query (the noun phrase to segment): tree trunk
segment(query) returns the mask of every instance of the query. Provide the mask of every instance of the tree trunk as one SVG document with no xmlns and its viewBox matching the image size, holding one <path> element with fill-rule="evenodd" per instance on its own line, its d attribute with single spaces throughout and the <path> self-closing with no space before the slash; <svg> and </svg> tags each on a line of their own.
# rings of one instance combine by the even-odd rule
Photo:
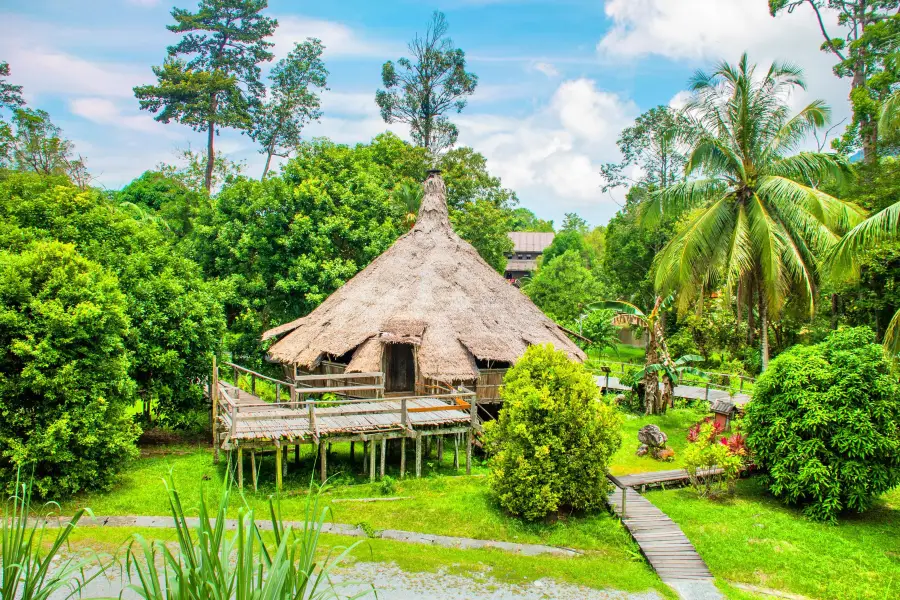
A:
<svg viewBox="0 0 900 600">
<path fill-rule="evenodd" d="M 272 153 L 270 149 L 268 153 L 267 152 L 267 157 L 261 179 L 262 180 L 264 179 L 270 167 L 271 157 L 272 159 Z"/>
<path fill-rule="evenodd" d="M 214 92 L 210 97 L 210 118 L 208 122 L 207 160 L 207 164 L 205 173 L 204 186 L 208 193 L 211 193 L 212 179 L 213 174 L 215 157 L 214 150 L 215 124 L 215 118 L 217 107 L 217 98 Z"/>
<path fill-rule="evenodd" d="M 769 358 L 768 323 L 768 314 L 767 299 L 765 294 L 761 285 L 758 286 L 759 296 L 759 308 L 760 330 L 761 366 L 761 372 L 765 372 L 768 366 Z"/>
<path fill-rule="evenodd" d="M 739 331 L 740 327 L 742 322 L 742 307 L 741 303 L 742 301 L 743 283 L 739 281 L 736 296 L 736 324 Z"/>
<path fill-rule="evenodd" d="M 663 375 L 663 390 L 660 405 L 660 412 L 665 413 L 667 408 L 674 408 L 674 383 L 670 377 Z"/>
<path fill-rule="evenodd" d="M 658 408 L 659 386 L 657 373 L 646 371 L 643 378 L 644 389 L 645 413 L 649 415 L 658 413 Z M 659 359 L 658 352 L 658 341 L 652 327 L 648 327 L 648 337 L 647 350 L 645 362 L 645 368 L 649 367 L 658 363 Z"/>
</svg>

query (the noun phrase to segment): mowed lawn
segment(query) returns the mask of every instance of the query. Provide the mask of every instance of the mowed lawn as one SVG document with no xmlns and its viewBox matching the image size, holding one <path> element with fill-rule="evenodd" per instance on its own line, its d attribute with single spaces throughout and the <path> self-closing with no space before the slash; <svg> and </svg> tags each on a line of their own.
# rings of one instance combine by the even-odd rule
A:
<svg viewBox="0 0 900 600">
<path fill-rule="evenodd" d="M 355 464 L 350 465 L 348 444 L 335 445 L 329 466 L 336 484 L 325 493 L 334 522 L 362 525 L 365 530 L 397 529 L 435 534 L 552 545 L 576 549 L 584 553 L 578 558 L 526 557 L 501 552 L 449 550 L 373 539 L 353 554 L 364 560 L 396 560 L 401 567 L 422 563 L 423 569 L 461 565 L 470 570 L 477 565 L 518 581 L 548 577 L 593 587 L 635 591 L 656 589 L 665 595 L 669 593 L 640 555 L 639 550 L 617 519 L 603 510 L 591 514 L 569 515 L 545 522 L 525 523 L 502 512 L 489 495 L 484 466 L 476 465 L 472 476 L 454 474 L 449 451 L 440 465 L 434 456 L 425 460 L 426 478 L 397 481 L 391 490 L 385 490 L 381 483 L 370 484 L 362 474 L 359 452 Z M 89 506 L 96 515 L 166 515 L 170 512 L 162 481 L 170 472 L 188 513 L 195 513 L 200 501 L 201 485 L 208 505 L 216 504 L 225 481 L 227 464 L 213 465 L 209 448 L 180 446 L 156 449 L 153 454 L 141 458 L 122 474 L 120 483 L 110 492 L 86 494 L 62 505 L 65 515 L 80 506 Z M 281 501 L 282 514 L 286 520 L 303 519 L 307 492 L 314 465 L 308 446 L 303 452 L 299 468 L 291 461 Z M 233 499 L 234 513 L 242 501 L 254 508 L 261 519 L 268 515 L 268 497 L 274 493 L 273 457 L 270 453 L 261 459 L 260 488 L 256 495 L 248 487 Z M 334 501 L 345 499 L 382 497 L 386 493 L 401 500 L 386 502 Z M 106 535 L 87 528 L 83 533 L 87 541 Z M 396 476 L 396 457 L 389 457 L 389 472 Z M 120 530 L 112 536 L 125 539 L 128 533 Z M 249 480 L 249 465 L 244 471 Z"/>
<path fill-rule="evenodd" d="M 628 414 L 623 414 L 622 445 L 611 461 L 610 471 L 614 475 L 624 475 L 643 472 L 667 470 L 683 468 L 683 460 L 684 450 L 687 446 L 687 432 L 692 425 L 708 415 L 704 410 L 688 409 L 671 409 L 661 415 L 639 416 Z M 657 460 L 647 455 L 639 457 L 635 453 L 640 444 L 637 434 L 640 429 L 649 424 L 657 425 L 668 437 L 667 446 L 675 451 L 674 461 L 665 462 Z"/>
<path fill-rule="evenodd" d="M 739 481 L 734 498 L 715 501 L 700 499 L 690 488 L 647 492 L 646 497 L 679 524 L 718 579 L 786 591 L 812 598 L 835 600 L 863 599 L 886 600 L 900 598 L 900 488 L 883 495 L 873 509 L 863 514 L 844 515 L 836 526 L 808 521 L 800 511 L 783 505 L 766 492 L 759 476 Z"/>
</svg>

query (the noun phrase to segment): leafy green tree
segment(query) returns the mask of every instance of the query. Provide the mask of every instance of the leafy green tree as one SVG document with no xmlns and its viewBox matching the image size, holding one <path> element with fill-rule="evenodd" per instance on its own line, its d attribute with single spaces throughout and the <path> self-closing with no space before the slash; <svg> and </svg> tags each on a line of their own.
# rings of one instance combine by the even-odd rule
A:
<svg viewBox="0 0 900 600">
<path fill-rule="evenodd" d="M 687 161 L 686 148 L 682 140 L 690 134 L 692 127 L 690 120 L 682 113 L 667 106 L 658 106 L 638 116 L 633 126 L 624 129 L 617 140 L 617 145 L 623 157 L 622 163 L 606 163 L 600 169 L 605 182 L 602 188 L 604 192 L 617 187 L 635 185 L 658 188 L 670 186 L 684 178 L 684 167 Z M 630 167 L 642 173 L 641 178 L 637 180 L 631 179 L 626 172 Z"/>
<path fill-rule="evenodd" d="M 667 214 L 653 227 L 646 227 L 640 220 L 641 205 L 649 195 L 644 187 L 636 186 L 629 189 L 624 207 L 616 213 L 606 226 L 604 251 L 601 255 L 601 268 L 596 272 L 607 291 L 607 297 L 622 299 L 641 306 L 651 305 L 656 297 L 653 267 L 654 258 L 673 236 L 675 231 L 675 219 Z"/>
<path fill-rule="evenodd" d="M 544 263 L 523 287 L 523 291 L 546 314 L 553 319 L 562 322 L 573 322 L 583 313 L 587 305 L 592 302 L 599 292 L 599 286 L 592 274 L 584 265 L 583 258 L 576 250 L 568 250 L 562 254 Z"/>
<path fill-rule="evenodd" d="M 539 232 L 546 232 L 550 233 L 554 232 L 553 221 L 544 220 L 537 217 L 534 212 L 524 207 L 518 207 L 511 210 L 510 225 L 510 231 Z"/>
<path fill-rule="evenodd" d="M 115 199 L 120 205 L 135 210 L 139 216 L 143 216 L 146 211 L 160 218 L 166 229 L 181 238 L 189 234 L 201 207 L 210 200 L 202 194 L 187 187 L 181 180 L 159 171 L 147 171 L 131 182 L 115 195 Z"/>
<path fill-rule="evenodd" d="M 9 109 L 14 110 L 23 106 L 25 102 L 22 96 L 22 85 L 14 85 L 0 79 L 0 109 Z M 4 79 L 10 76 L 10 70 L 8 62 L 4 61 L 0 61 L 0 78 Z"/>
<path fill-rule="evenodd" d="M 473 202 L 466 203 L 461 209 L 451 212 L 451 222 L 456 233 L 474 246 L 484 260 L 500 273 L 504 273 L 507 262 L 506 253 L 512 252 L 514 244 L 507 234 L 509 230 L 509 220 L 508 213 L 487 200 L 478 199 Z"/>
<path fill-rule="evenodd" d="M 618 328 L 611 323 L 616 312 L 606 309 L 593 309 L 589 306 L 575 321 L 563 323 L 568 329 L 576 332 L 588 339 L 589 343 L 573 335 L 573 341 L 583 349 L 590 348 L 600 349 L 607 348 L 615 349 L 619 339 L 618 334 Z"/>
<path fill-rule="evenodd" d="M 563 222 L 560 228 L 560 233 L 569 232 L 573 232 L 584 236 L 589 230 L 588 222 L 576 213 L 565 213 Z"/>
<path fill-rule="evenodd" d="M 554 238 L 550 245 L 544 251 L 541 256 L 542 264 L 547 264 L 555 258 L 562 255 L 571 250 L 577 252 L 582 259 L 584 266 L 589 270 L 593 271 L 597 265 L 598 259 L 595 249 L 587 244 L 585 237 L 582 233 L 574 230 L 562 230 L 554 236 Z"/>
<path fill-rule="evenodd" d="M 34 485 L 41 495 L 66 496 L 85 489 L 108 489 L 124 463 L 138 454 L 134 444 L 139 432 L 125 411 L 133 401 L 134 386 L 128 375 L 129 364 L 125 341 L 129 324 L 125 301 L 114 275 L 78 254 L 72 246 L 53 241 L 36 243 L 21 252 L 0 251 L 0 412 L 0 476 L 5 482 L 15 481 L 18 467 L 34 469 Z"/>
<path fill-rule="evenodd" d="M 584 366 L 569 359 L 565 353 L 546 345 L 529 347 L 523 357 L 507 372 L 501 392 L 504 404 L 498 420 L 485 423 L 486 449 L 491 470 L 488 479 L 491 490 L 506 511 L 529 520 L 536 520 L 564 509 L 583 511 L 596 510 L 605 506 L 608 485 L 606 477 L 610 459 L 621 445 L 620 418 L 613 408 L 599 401 L 599 390 L 593 376 Z"/>
<path fill-rule="evenodd" d="M 211 191 L 215 157 L 214 138 L 220 128 L 230 127 L 245 131 L 252 128 L 252 111 L 264 94 L 264 86 L 260 79 L 260 64 L 273 58 L 267 38 L 274 33 L 278 22 L 261 14 L 267 6 L 266 0 L 200 0 L 197 11 L 174 8 L 171 13 L 175 23 L 166 27 L 172 32 L 186 34 L 179 43 L 167 49 L 168 55 L 163 65 L 152 68 L 158 83 L 133 88 L 141 108 L 157 114 L 156 120 L 167 124 L 173 120 L 207 133 L 206 165 L 203 187 Z"/>
<path fill-rule="evenodd" d="M 835 331 L 822 343 L 811 346 L 798 345 L 774 359 L 769 370 L 756 381 L 753 401 L 747 407 L 744 425 L 755 462 L 765 470 L 769 491 L 787 503 L 803 506 L 805 514 L 813 519 L 834 522 L 840 513 L 847 511 L 864 512 L 884 492 L 900 485 L 900 390 L 890 364 L 869 328 L 854 328 Z"/>
<path fill-rule="evenodd" d="M 862 211 L 815 188 L 817 183 L 830 177 L 844 177 L 848 167 L 839 155 L 810 152 L 789 155 L 810 132 L 826 123 L 831 111 L 822 101 L 814 101 L 792 117 L 784 96 L 793 88 L 803 86 L 802 71 L 792 66 L 775 64 L 760 74 L 744 54 L 737 66 L 722 63 L 710 74 L 700 72 L 690 81 L 694 97 L 687 107 L 698 120 L 685 173 L 692 177 L 653 194 L 644 208 L 643 219 L 651 226 L 662 214 L 692 211 L 656 260 L 656 288 L 665 294 L 677 289 L 682 307 L 718 282 L 730 293 L 743 291 L 751 304 L 755 296 L 759 305 L 761 363 L 764 371 L 769 360 L 769 317 L 778 314 L 789 294 L 800 295 L 813 310 L 817 294 L 817 257 L 823 257 L 838 240 L 838 234 L 862 220 Z"/>
<path fill-rule="evenodd" d="M 73 144 L 63 136 L 61 129 L 52 123 L 47 111 L 24 108 L 15 110 L 12 122 L 12 128 L 6 128 L 2 154 L 0 154 L 0 167 L 5 165 L 23 171 L 30 171 L 45 175 L 66 175 L 83 190 L 89 180 L 83 158 L 74 156 Z"/>
<path fill-rule="evenodd" d="M 503 187 L 500 178 L 491 175 L 487 168 L 486 157 L 469 147 L 453 148 L 442 155 L 438 164 L 447 188 L 447 196 L 448 206 L 451 211 L 460 209 L 467 203 L 471 203 L 480 199 L 491 202 L 498 208 L 508 210 L 519 202 L 514 191 Z M 424 167 L 428 169 L 427 158 Z M 424 175 L 419 179 L 424 179 Z"/>
<path fill-rule="evenodd" d="M 292 51 L 275 65 L 270 75 L 272 83 L 269 90 L 269 98 L 260 105 L 256 113 L 254 127 L 250 136 L 262 146 L 260 152 L 267 156 L 262 178 L 267 174 L 273 156 L 287 157 L 299 143 L 302 130 L 306 123 L 321 118 L 320 99 L 314 88 L 325 89 L 328 73 L 321 58 L 324 47 L 319 39 L 309 38 L 301 43 L 297 43 Z"/>
<path fill-rule="evenodd" d="M 417 220 L 418 214 L 424 194 L 424 189 L 421 184 L 409 182 L 405 182 L 394 189 L 391 197 L 403 213 L 403 221 L 409 231 L 413 228 Z"/>
<path fill-rule="evenodd" d="M 382 79 L 385 89 L 376 91 L 376 102 L 386 123 L 402 122 L 410 125 L 413 142 L 423 147 L 434 157 L 457 142 L 458 129 L 445 115 L 452 111 L 461 112 L 466 105 L 466 97 L 473 94 L 477 84 L 477 76 L 466 71 L 465 53 L 460 49 L 454 49 L 452 41 L 447 35 L 450 26 L 442 13 L 435 11 L 423 37 L 416 36 L 409 45 L 409 51 L 413 58 L 400 58 L 395 65 L 391 60 L 383 64 Z"/>
<path fill-rule="evenodd" d="M 153 407 L 169 424 L 182 426 L 195 416 L 189 412 L 203 406 L 202 392 L 195 382 L 207 374 L 212 353 L 218 348 L 224 326 L 220 291 L 217 284 L 204 282 L 198 265 L 185 258 L 153 224 L 137 221 L 92 190 L 83 192 L 70 185 L 58 185 L 60 180 L 19 173 L 0 180 L 0 216 L 38 239 L 52 239 L 74 244 L 80 254 L 113 272 L 117 277 L 131 325 L 125 340 L 131 359 L 128 372 L 144 405 L 148 420 Z"/>
<path fill-rule="evenodd" d="M 853 121 L 845 138 L 844 146 L 852 146 L 857 139 L 862 147 L 865 161 L 869 164 L 876 159 L 878 150 L 878 134 L 877 123 L 880 104 L 892 90 L 892 85 L 898 81 L 897 72 L 892 72 L 895 67 L 885 60 L 892 52 L 896 44 L 895 14 L 900 6 L 899 0 L 769 0 L 770 13 L 775 16 L 782 12 L 792 12 L 803 5 L 811 8 L 824 39 L 821 49 L 835 57 L 837 61 L 833 69 L 836 76 L 851 79 L 850 103 L 853 108 Z M 834 36 L 828 29 L 825 20 L 835 15 L 841 36 Z"/>
<path fill-rule="evenodd" d="M 156 165 L 156 170 L 168 177 L 179 181 L 190 190 L 208 192 L 205 187 L 206 171 L 208 164 L 208 154 L 201 151 L 194 151 L 190 147 L 175 150 L 176 164 L 162 162 Z M 246 166 L 243 161 L 233 161 L 221 154 L 216 154 L 213 163 L 213 169 L 210 183 L 213 190 L 243 174 Z"/>
<path fill-rule="evenodd" d="M 301 143 L 296 157 L 284 165 L 281 175 L 256 182 L 240 178 L 219 192 L 216 203 L 198 217 L 190 241 L 190 249 L 208 276 L 225 282 L 230 290 L 226 305 L 234 352 L 242 360 L 259 360 L 259 334 L 268 327 L 303 316 L 319 305 L 324 299 L 390 246 L 401 232 L 402 211 L 390 198 L 396 185 L 408 179 L 379 161 L 397 151 L 396 140 L 392 135 L 370 145 L 359 145 L 353 148 L 323 140 Z"/>
</svg>

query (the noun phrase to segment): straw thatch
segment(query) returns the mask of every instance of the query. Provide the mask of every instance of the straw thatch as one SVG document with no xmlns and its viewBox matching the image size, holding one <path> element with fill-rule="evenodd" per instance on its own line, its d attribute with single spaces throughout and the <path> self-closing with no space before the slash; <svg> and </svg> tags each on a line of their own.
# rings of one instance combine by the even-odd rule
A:
<svg viewBox="0 0 900 600">
<path fill-rule="evenodd" d="M 347 372 L 382 371 L 383 343 L 406 343 L 415 345 L 420 377 L 446 382 L 474 380 L 478 375 L 476 360 L 514 363 L 529 345 L 551 343 L 577 361 L 586 358 L 581 350 L 519 290 L 511 285 L 479 256 L 475 249 L 453 232 L 448 216 L 445 185 L 437 172 L 430 173 L 425 183 L 425 191 L 416 225 L 373 262 L 334 293 L 309 315 L 265 332 L 263 339 L 287 334 L 268 351 L 272 360 L 313 370 L 321 360 L 353 353 Z"/>
</svg>

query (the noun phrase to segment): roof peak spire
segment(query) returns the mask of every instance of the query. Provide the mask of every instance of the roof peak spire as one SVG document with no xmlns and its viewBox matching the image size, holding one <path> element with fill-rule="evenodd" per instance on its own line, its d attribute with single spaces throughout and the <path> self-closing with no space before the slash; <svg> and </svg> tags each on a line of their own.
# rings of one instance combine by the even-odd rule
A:
<svg viewBox="0 0 900 600">
<path fill-rule="evenodd" d="M 446 198 L 446 186 L 442 178 L 440 169 L 430 169 L 424 183 L 424 193 L 414 230 L 428 231 L 440 228 L 450 228 L 448 208 Z"/>
</svg>

